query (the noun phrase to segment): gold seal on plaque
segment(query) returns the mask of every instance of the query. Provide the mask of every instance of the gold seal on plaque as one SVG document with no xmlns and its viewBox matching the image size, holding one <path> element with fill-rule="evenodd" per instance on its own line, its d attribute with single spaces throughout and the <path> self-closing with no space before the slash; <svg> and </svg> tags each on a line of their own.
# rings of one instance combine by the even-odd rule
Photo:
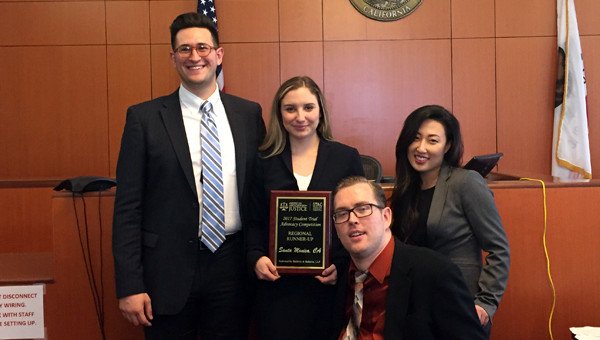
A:
<svg viewBox="0 0 600 340">
<path fill-rule="evenodd" d="M 405 17 L 410 14 L 420 5 L 422 0 L 350 0 L 351 4 L 362 14 L 372 19 L 380 21 L 394 21 Z"/>
</svg>

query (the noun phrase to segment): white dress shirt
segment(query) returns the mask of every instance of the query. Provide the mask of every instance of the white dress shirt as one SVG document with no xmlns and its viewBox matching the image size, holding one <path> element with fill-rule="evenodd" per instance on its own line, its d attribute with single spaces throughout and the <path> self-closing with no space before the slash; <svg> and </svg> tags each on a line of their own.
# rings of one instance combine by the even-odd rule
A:
<svg viewBox="0 0 600 340">
<path fill-rule="evenodd" d="M 298 187 L 300 191 L 307 191 L 308 187 L 310 184 L 312 177 L 312 173 L 306 176 L 303 176 L 294 172 L 294 175 L 297 182 Z"/>
<path fill-rule="evenodd" d="M 215 91 L 207 100 L 213 105 L 213 118 L 217 127 L 221 152 L 221 156 L 224 190 L 225 210 L 225 229 L 227 236 L 241 230 L 241 220 L 239 210 L 239 204 L 237 186 L 235 154 L 235 148 L 232 133 L 224 107 L 220 97 L 220 93 L 217 86 Z M 202 170 L 201 161 L 201 142 L 200 138 L 201 118 L 200 106 L 205 100 L 196 96 L 180 85 L 179 92 L 180 102 L 185 129 L 191 157 L 199 204 L 202 208 L 202 191 L 201 174 Z M 200 221 L 202 217 L 202 212 L 200 208 Z"/>
</svg>

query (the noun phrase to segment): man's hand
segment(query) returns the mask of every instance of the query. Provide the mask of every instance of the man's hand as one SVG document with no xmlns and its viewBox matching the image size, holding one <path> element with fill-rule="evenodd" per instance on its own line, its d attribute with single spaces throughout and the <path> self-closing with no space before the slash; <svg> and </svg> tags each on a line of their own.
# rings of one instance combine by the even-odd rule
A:
<svg viewBox="0 0 600 340">
<path fill-rule="evenodd" d="M 150 320 L 153 319 L 151 303 L 151 299 L 147 293 L 141 293 L 132 295 L 119 299 L 119 308 L 123 316 L 130 322 L 135 326 L 140 325 L 147 326 L 151 326 Z"/>
<path fill-rule="evenodd" d="M 261 256 L 255 265 L 254 271 L 255 271 L 257 277 L 262 280 L 270 281 L 274 281 L 280 278 L 276 268 L 270 259 L 265 256 Z"/>
<path fill-rule="evenodd" d="M 485 326 L 489 321 L 489 316 L 487 312 L 480 306 L 479 305 L 475 305 L 475 308 L 480 322 L 482 326 Z"/>
<path fill-rule="evenodd" d="M 331 285 L 335 285 L 337 281 L 337 272 L 336 265 L 332 264 L 322 272 L 320 276 L 315 276 L 315 278 L 321 282 L 321 283 Z"/>
</svg>

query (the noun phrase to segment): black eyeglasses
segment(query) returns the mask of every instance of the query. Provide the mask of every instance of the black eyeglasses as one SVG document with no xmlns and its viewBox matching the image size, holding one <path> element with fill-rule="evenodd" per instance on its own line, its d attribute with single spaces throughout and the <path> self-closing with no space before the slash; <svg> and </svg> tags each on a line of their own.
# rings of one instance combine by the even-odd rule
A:
<svg viewBox="0 0 600 340">
<path fill-rule="evenodd" d="M 346 209 L 335 211 L 333 214 L 333 220 L 336 224 L 347 222 L 350 218 L 350 213 L 353 212 L 357 218 L 361 218 L 366 217 L 372 215 L 373 211 L 373 207 L 380 208 L 378 209 L 383 209 L 384 207 L 374 204 L 369 203 L 365 204 L 361 204 L 351 209 Z"/>
<path fill-rule="evenodd" d="M 181 57 L 187 58 L 191 55 L 193 50 L 197 50 L 196 51 L 199 57 L 205 57 L 210 54 L 212 50 L 218 49 L 205 43 L 201 43 L 193 46 L 185 44 L 178 47 L 173 50 Z"/>
</svg>

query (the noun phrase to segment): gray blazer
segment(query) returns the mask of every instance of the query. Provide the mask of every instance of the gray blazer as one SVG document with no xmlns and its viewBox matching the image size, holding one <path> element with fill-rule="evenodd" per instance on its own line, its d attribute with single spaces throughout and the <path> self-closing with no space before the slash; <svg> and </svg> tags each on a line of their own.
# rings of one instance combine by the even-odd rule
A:
<svg viewBox="0 0 600 340">
<path fill-rule="evenodd" d="M 508 242 L 492 193 L 486 182 L 477 172 L 443 165 L 439 175 L 433 196 L 427 223 L 428 242 L 431 248 L 445 255 L 460 268 L 470 291 L 474 295 L 476 304 L 484 308 L 492 319 L 505 289 L 508 277 L 510 261 L 510 255 Z M 485 262 L 482 266 L 482 250 L 488 253 Z"/>
</svg>

